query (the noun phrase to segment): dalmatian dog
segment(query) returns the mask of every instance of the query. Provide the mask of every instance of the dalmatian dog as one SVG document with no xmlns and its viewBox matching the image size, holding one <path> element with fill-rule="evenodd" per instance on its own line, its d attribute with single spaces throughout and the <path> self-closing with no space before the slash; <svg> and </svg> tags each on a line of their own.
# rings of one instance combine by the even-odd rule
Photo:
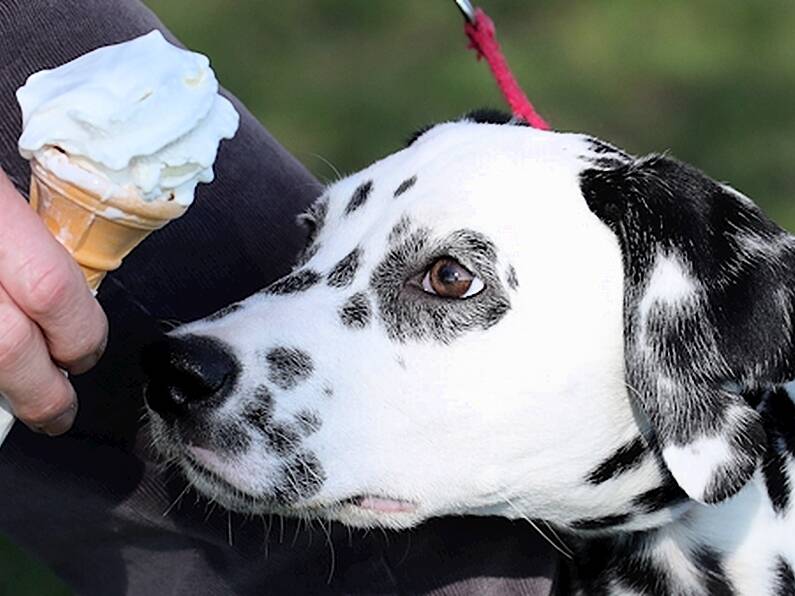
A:
<svg viewBox="0 0 795 596">
<path fill-rule="evenodd" d="M 556 587 L 560 594 L 795 595 L 795 514 L 793 508 L 795 425 L 793 338 L 795 239 L 768 219 L 746 196 L 663 154 L 637 158 L 591 136 L 534 130 L 498 113 L 482 111 L 420 131 L 406 148 L 330 186 L 301 220 L 310 232 L 307 247 L 292 273 L 247 299 L 180 328 L 147 352 L 143 362 L 151 378 L 146 395 L 154 442 L 168 461 L 175 462 L 199 491 L 232 510 L 334 520 L 356 527 L 408 528 L 436 515 L 489 515 L 544 520 L 573 554 Z"/>
</svg>

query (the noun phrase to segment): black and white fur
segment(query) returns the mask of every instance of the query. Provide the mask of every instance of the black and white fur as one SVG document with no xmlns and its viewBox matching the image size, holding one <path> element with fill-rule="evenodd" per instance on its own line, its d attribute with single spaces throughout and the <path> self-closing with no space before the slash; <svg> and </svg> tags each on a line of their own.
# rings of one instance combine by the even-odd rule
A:
<svg viewBox="0 0 795 596">
<path fill-rule="evenodd" d="M 633 157 L 590 136 L 536 131 L 489 112 L 422 130 L 407 148 L 331 186 L 304 218 L 312 236 L 295 272 L 243 302 L 175 331 L 175 336 L 214 342 L 233 358 L 233 384 L 212 404 L 176 421 L 151 412 L 156 445 L 179 464 L 196 487 L 232 509 L 332 519 L 354 526 L 408 527 L 434 516 L 468 514 L 540 519 L 552 525 L 573 559 L 556 583 L 559 594 L 684 595 L 739 594 L 781 596 L 795 594 L 795 527 L 792 499 L 795 445 L 795 406 L 787 382 L 794 378 L 792 324 L 795 241 L 742 194 L 667 156 Z M 456 301 L 429 295 L 414 283 L 438 257 L 453 257 L 483 282 L 483 291 Z"/>
</svg>

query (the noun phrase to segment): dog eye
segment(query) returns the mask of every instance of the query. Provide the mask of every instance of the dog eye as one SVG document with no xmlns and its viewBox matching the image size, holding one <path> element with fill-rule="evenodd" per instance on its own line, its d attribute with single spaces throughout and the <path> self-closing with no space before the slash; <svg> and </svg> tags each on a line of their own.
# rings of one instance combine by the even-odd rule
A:
<svg viewBox="0 0 795 596">
<path fill-rule="evenodd" d="M 467 298 L 475 295 L 484 289 L 484 283 L 456 260 L 448 257 L 438 259 L 426 272 L 421 285 L 423 290 L 428 293 L 447 298 Z"/>
</svg>

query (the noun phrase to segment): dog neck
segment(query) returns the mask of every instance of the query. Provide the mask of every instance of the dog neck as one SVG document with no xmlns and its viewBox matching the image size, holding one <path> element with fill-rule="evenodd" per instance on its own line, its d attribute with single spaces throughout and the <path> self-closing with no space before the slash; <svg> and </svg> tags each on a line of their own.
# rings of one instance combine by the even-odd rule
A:
<svg viewBox="0 0 795 596">
<path fill-rule="evenodd" d="M 670 507 L 671 521 L 643 530 L 618 529 L 597 534 L 586 532 L 569 535 L 565 541 L 574 554 L 557 579 L 557 594 L 689 594 L 709 596 L 715 594 L 741 594 L 776 595 L 795 594 L 795 576 L 792 571 L 795 560 L 795 518 L 792 513 L 791 475 L 795 472 L 795 409 L 791 385 L 757 391 L 745 397 L 763 416 L 767 440 L 764 461 L 752 479 L 738 494 L 717 505 L 704 505 L 689 500 Z"/>
</svg>

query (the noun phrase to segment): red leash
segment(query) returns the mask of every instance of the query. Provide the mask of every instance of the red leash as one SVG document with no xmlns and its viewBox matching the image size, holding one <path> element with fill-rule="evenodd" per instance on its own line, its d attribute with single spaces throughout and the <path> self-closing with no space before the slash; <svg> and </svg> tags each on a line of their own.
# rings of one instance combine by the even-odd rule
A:
<svg viewBox="0 0 795 596">
<path fill-rule="evenodd" d="M 454 0 L 466 19 L 465 32 L 470 42 L 468 48 L 476 50 L 478 59 L 485 58 L 501 92 L 505 98 L 515 116 L 524 120 L 532 127 L 544 130 L 551 130 L 550 126 L 537 112 L 521 88 L 512 72 L 496 38 L 496 31 L 493 21 L 481 8 L 475 9 L 468 0 Z"/>
</svg>

